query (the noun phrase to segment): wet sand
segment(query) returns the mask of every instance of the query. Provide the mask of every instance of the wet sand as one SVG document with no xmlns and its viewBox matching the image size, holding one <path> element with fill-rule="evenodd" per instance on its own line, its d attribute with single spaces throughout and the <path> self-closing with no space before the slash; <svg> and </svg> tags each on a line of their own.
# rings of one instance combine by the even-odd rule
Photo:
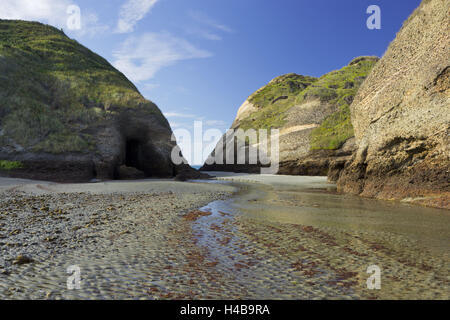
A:
<svg viewBox="0 0 450 320">
<path fill-rule="evenodd" d="M 206 183 L 184 183 L 169 181 L 143 181 L 64 185 L 25 181 L 0 181 L 0 297 L 6 299 L 348 299 L 449 299 L 449 229 L 450 215 L 448 211 L 339 195 L 335 193 L 335 188 L 323 178 L 237 175 Z M 366 285 L 367 267 L 377 265 L 381 270 L 381 290 L 369 290 Z M 67 266 L 78 265 L 81 271 L 81 290 L 67 290 Z M 28 254 L 34 261 L 23 265 L 13 264 L 18 254 Z"/>
<path fill-rule="evenodd" d="M 398 202 L 389 202 L 337 194 L 334 186 L 321 177 L 289 177 L 239 174 L 227 177 L 227 173 L 218 179 L 240 182 L 241 193 L 229 200 L 215 202 L 211 207 L 217 206 L 234 213 L 232 238 L 229 243 L 238 242 L 237 252 L 227 252 L 231 258 L 244 254 L 242 265 L 249 269 L 249 275 L 265 273 L 265 279 L 274 278 L 260 293 L 265 298 L 281 297 L 288 299 L 302 298 L 353 299 L 449 299 L 450 288 L 450 212 L 446 210 L 426 208 Z M 369 276 L 367 268 L 373 265 L 379 266 L 381 271 L 381 290 L 369 290 L 366 283 Z M 263 267 L 266 262 L 277 266 L 272 274 Z M 216 256 L 224 256 L 222 249 Z M 239 249 L 243 242 L 245 250 Z M 206 235 L 210 240 L 215 236 Z M 212 247 L 213 240 L 207 246 Z"/>
<path fill-rule="evenodd" d="M 162 281 L 179 283 L 183 278 L 191 280 L 186 272 L 172 277 L 168 275 L 172 261 L 184 263 L 194 256 L 197 249 L 190 236 L 191 222 L 184 219 L 184 215 L 214 200 L 229 197 L 236 189 L 230 186 L 156 180 L 124 182 L 111 182 L 91 184 L 62 184 L 10 179 L 0 179 L 0 274 L 0 298 L 5 299 L 153 299 L 152 287 Z M 77 265 L 81 271 L 81 290 L 67 290 L 67 267 Z M 25 264 L 18 263 L 18 256 L 29 257 L 31 261 Z M 162 290 L 157 298 L 162 298 L 166 295 Z"/>
</svg>

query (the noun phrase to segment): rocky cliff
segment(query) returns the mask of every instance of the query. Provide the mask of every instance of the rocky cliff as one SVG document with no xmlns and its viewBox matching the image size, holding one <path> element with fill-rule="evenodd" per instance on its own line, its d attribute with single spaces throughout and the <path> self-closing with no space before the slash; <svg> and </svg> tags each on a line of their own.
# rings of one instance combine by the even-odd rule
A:
<svg viewBox="0 0 450 320">
<path fill-rule="evenodd" d="M 173 166 L 170 155 L 175 143 L 171 141 L 172 132 L 169 124 L 155 104 L 143 98 L 134 85 L 104 59 L 65 35 L 62 31 L 41 23 L 7 20 L 0 20 L 0 148 L 1 172 L 25 177 L 56 180 L 86 180 L 96 177 L 101 179 L 120 178 L 123 166 L 135 169 L 147 176 L 170 177 L 186 170 L 192 172 L 189 166 Z"/>
<path fill-rule="evenodd" d="M 338 181 L 339 190 L 356 194 L 384 199 L 403 199 L 423 204 L 446 208 L 450 208 L 450 32 L 450 2 L 446 0 L 424 0 L 419 7 L 405 23 L 395 39 L 390 45 L 385 55 L 378 63 L 360 89 L 351 107 L 352 120 L 358 148 L 351 162 L 347 164 Z"/>
<path fill-rule="evenodd" d="M 288 74 L 275 78 L 267 85 L 257 91 L 248 98 L 239 109 L 231 129 L 279 129 L 279 174 L 302 175 L 327 175 L 331 165 L 331 175 L 343 168 L 355 148 L 353 128 L 350 119 L 350 111 L 349 107 L 358 89 L 379 58 L 373 57 L 360 57 L 352 60 L 349 65 L 318 78 L 293 74 Z M 259 172 L 261 164 L 237 164 L 235 156 L 233 164 L 223 161 L 226 164 L 205 164 L 201 170 L 218 171 Z M 252 146 L 246 145 L 247 150 Z"/>
</svg>

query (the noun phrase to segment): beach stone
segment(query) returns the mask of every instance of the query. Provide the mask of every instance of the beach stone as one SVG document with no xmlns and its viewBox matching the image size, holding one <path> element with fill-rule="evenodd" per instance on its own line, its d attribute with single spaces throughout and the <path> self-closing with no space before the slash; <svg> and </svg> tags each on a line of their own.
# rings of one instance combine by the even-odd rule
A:
<svg viewBox="0 0 450 320">
<path fill-rule="evenodd" d="M 35 261 L 32 258 L 26 255 L 20 255 L 15 259 L 16 260 L 12 263 L 16 265 L 21 265 L 33 263 Z"/>
<path fill-rule="evenodd" d="M 0 274 L 3 275 L 7 276 L 10 275 L 10 271 L 9 270 L 0 268 Z"/>
</svg>

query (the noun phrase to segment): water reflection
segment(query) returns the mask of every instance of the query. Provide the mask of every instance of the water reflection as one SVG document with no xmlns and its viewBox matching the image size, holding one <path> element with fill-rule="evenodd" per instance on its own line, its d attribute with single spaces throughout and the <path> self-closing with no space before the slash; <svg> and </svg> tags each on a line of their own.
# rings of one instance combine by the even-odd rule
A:
<svg viewBox="0 0 450 320">
<path fill-rule="evenodd" d="M 393 202 L 370 199 L 349 195 L 336 194 L 335 185 L 327 183 L 326 179 L 317 177 L 289 177 L 285 180 L 281 177 L 262 178 L 258 175 L 239 175 L 236 179 L 242 182 L 232 182 L 242 190 L 230 201 L 228 210 L 247 214 L 254 218 L 284 223 L 336 228 L 351 231 L 387 232 L 418 241 L 428 249 L 440 252 L 450 253 L 450 214 L 448 210 L 423 207 L 399 202 Z M 247 183 L 244 179 L 265 183 Z"/>
</svg>

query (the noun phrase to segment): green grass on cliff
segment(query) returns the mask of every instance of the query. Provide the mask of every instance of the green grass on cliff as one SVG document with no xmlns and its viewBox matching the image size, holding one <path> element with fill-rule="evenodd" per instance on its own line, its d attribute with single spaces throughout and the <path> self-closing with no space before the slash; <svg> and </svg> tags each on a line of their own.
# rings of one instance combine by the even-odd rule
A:
<svg viewBox="0 0 450 320">
<path fill-rule="evenodd" d="M 311 149 L 316 150 L 325 149 L 332 150 L 340 148 L 348 139 L 354 136 L 353 126 L 351 125 L 350 105 L 364 79 L 369 73 L 375 64 L 377 59 L 369 57 L 355 58 L 349 65 L 337 71 L 331 72 L 323 76 L 312 86 L 303 91 L 297 98 L 297 103 L 300 103 L 307 99 L 314 98 L 319 98 L 322 102 L 326 102 L 337 106 L 337 111 L 329 116 L 315 129 L 311 132 Z"/>
<path fill-rule="evenodd" d="M 14 161 L 0 160 L 0 170 L 10 170 L 19 169 L 24 167 L 22 163 L 18 161 Z"/>
<path fill-rule="evenodd" d="M 85 130 L 94 126 L 99 126 L 113 114 L 122 108 L 141 108 L 164 119 L 158 108 L 151 102 L 143 98 L 133 84 L 121 73 L 114 68 L 104 59 L 65 35 L 62 31 L 41 23 L 9 20 L 0 20 L 0 128 L 4 135 L 28 150 L 54 153 L 71 152 L 87 152 L 94 147 L 94 139 Z"/>
<path fill-rule="evenodd" d="M 327 103 L 336 106 L 337 111 L 326 118 L 311 134 L 311 150 L 323 149 L 332 150 L 340 148 L 348 139 L 354 136 L 349 107 L 358 89 L 377 61 L 377 57 L 358 57 L 351 61 L 349 65 L 339 70 L 331 72 L 319 78 L 308 77 L 295 74 L 288 74 L 274 79 L 267 85 L 249 97 L 249 101 L 257 107 L 258 111 L 241 120 L 239 127 L 245 130 L 252 128 L 257 129 L 281 128 L 285 123 L 286 112 L 292 107 L 310 100 L 318 99 L 323 103 Z"/>
<path fill-rule="evenodd" d="M 259 112 L 241 121 L 240 128 L 246 130 L 250 128 L 261 129 L 280 128 L 284 123 L 285 112 L 291 107 L 292 107 L 298 94 L 305 90 L 309 86 L 317 80 L 316 78 L 294 74 L 288 74 L 274 79 L 266 86 L 256 92 L 256 93 L 249 97 L 249 101 L 259 109 Z"/>
</svg>

